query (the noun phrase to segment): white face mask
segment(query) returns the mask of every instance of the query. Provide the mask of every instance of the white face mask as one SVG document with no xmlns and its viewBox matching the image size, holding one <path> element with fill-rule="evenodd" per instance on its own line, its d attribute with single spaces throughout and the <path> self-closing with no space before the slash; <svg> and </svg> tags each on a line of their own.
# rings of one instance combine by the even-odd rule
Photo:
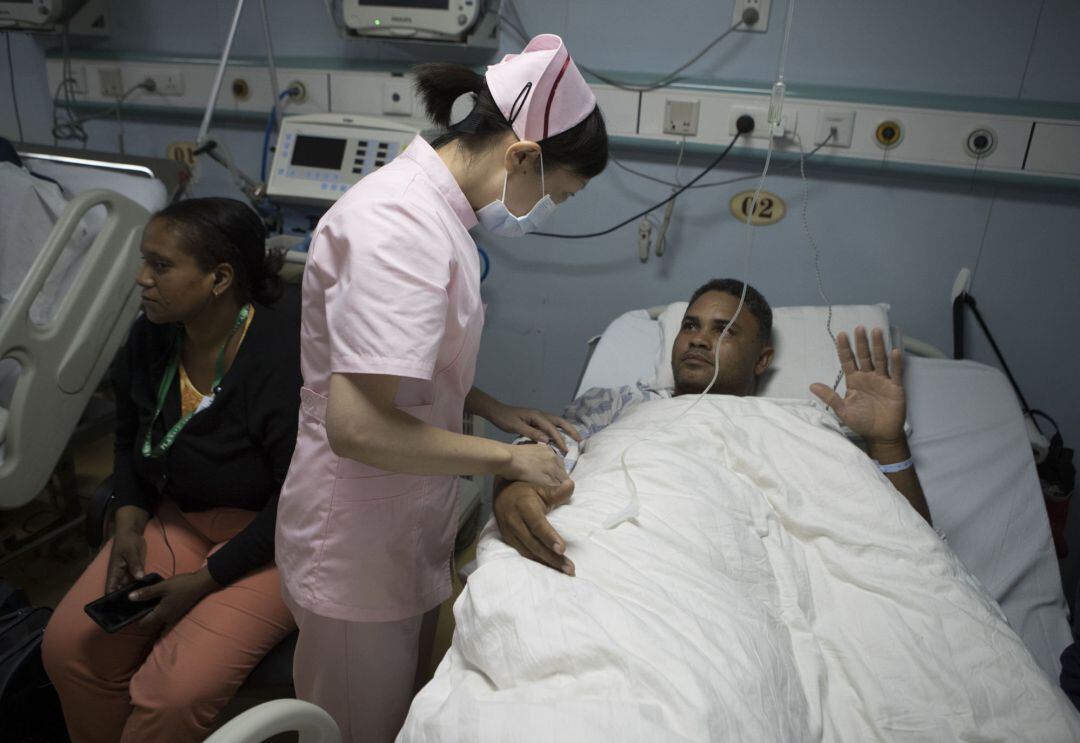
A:
<svg viewBox="0 0 1080 743">
<path fill-rule="evenodd" d="M 505 205 L 506 191 L 509 173 L 505 173 L 502 198 L 488 204 L 476 212 L 479 223 L 490 232 L 496 235 L 507 237 L 520 237 L 530 232 L 537 231 L 558 207 L 546 192 L 542 156 L 540 161 L 542 197 L 527 214 L 520 216 L 513 215 Z"/>
</svg>

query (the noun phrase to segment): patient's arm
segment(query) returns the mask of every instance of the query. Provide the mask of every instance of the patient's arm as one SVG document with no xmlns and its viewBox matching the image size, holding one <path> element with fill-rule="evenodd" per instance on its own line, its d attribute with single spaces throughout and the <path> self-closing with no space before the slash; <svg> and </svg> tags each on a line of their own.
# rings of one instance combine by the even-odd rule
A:
<svg viewBox="0 0 1080 743">
<path fill-rule="evenodd" d="M 528 483 L 518 482 L 507 483 L 503 481 L 496 483 L 493 506 L 495 516 L 503 541 L 527 558 L 548 566 L 572 576 L 576 573 L 573 562 L 565 557 L 565 542 L 546 519 L 546 514 L 555 507 L 566 502 L 573 492 L 573 482 L 568 480 L 556 488 L 538 487 Z"/>
<path fill-rule="evenodd" d="M 811 391 L 829 405 L 843 423 L 867 442 L 870 456 L 883 466 L 911 459 L 911 455 L 904 429 L 906 413 L 906 399 L 903 383 L 902 355 L 897 348 L 886 356 L 883 333 L 880 329 L 873 329 L 869 343 L 865 328 L 860 326 L 855 329 L 855 353 L 846 334 L 840 332 L 837 337 L 837 352 L 846 380 L 846 395 L 842 398 L 826 385 L 818 383 L 811 385 Z M 894 473 L 886 473 L 886 477 L 928 523 L 933 522 L 914 466 Z"/>
<path fill-rule="evenodd" d="M 933 525 L 931 515 L 917 474 L 914 466 L 898 472 L 892 473 L 884 473 L 886 477 L 911 505 L 929 524 Z M 904 461 L 911 458 L 911 454 L 906 437 L 904 435 L 902 440 L 894 443 L 870 442 L 868 447 L 870 456 L 880 464 L 885 465 Z"/>
</svg>

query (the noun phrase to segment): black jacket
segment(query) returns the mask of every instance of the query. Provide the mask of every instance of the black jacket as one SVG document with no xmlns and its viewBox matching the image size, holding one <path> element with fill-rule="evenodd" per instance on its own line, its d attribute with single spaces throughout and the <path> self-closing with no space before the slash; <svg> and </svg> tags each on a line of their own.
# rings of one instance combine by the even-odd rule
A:
<svg viewBox="0 0 1080 743">
<path fill-rule="evenodd" d="M 285 478 L 296 441 L 301 380 L 298 324 L 293 314 L 256 304 L 251 324 L 211 406 L 193 416 L 161 459 L 144 458 L 141 451 L 179 325 L 155 325 L 142 316 L 137 320 L 112 369 L 117 408 L 114 472 L 114 487 L 119 506 L 136 505 L 152 513 L 161 494 L 172 498 L 183 512 L 193 512 L 225 507 L 259 511 L 253 522 L 208 559 L 208 570 L 217 583 L 226 585 L 273 560 L 273 543 L 278 495 Z M 156 444 L 180 417 L 179 383 L 172 384 L 151 438 Z"/>
</svg>

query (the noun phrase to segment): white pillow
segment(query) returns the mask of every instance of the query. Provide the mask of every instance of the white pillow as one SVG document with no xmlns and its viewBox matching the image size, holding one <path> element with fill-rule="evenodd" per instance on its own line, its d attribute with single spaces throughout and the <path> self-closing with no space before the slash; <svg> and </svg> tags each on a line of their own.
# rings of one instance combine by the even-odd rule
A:
<svg viewBox="0 0 1080 743">
<path fill-rule="evenodd" d="M 601 336 L 580 381 L 575 397 L 592 388 L 614 388 L 633 383 L 639 380 L 651 380 L 655 375 L 662 337 L 657 321 L 651 318 L 648 312 L 642 309 L 625 313 L 610 323 Z"/>
<path fill-rule="evenodd" d="M 777 398 L 815 399 L 809 389 L 810 383 L 819 382 L 832 386 L 840 370 L 834 344 L 826 329 L 827 306 L 773 307 L 772 344 L 775 350 L 773 362 L 764 375 L 758 390 L 758 396 Z M 661 344 L 653 386 L 659 388 L 674 388 L 674 380 L 671 368 L 671 349 L 689 302 L 671 303 L 658 318 L 661 330 Z M 832 306 L 832 325 L 833 334 L 845 331 L 850 335 L 858 324 L 869 329 L 877 327 L 885 332 L 887 348 L 889 344 L 888 304 Z M 842 395 L 846 386 L 842 379 L 837 391 Z"/>
</svg>

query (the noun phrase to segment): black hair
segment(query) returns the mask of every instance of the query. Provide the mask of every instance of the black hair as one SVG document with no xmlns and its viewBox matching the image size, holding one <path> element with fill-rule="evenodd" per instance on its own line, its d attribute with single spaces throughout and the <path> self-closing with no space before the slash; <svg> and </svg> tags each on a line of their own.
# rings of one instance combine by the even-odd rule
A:
<svg viewBox="0 0 1080 743">
<path fill-rule="evenodd" d="M 746 284 L 746 293 L 743 307 L 750 312 L 758 322 L 759 330 L 758 334 L 760 342 L 764 344 L 768 343 L 771 335 L 772 325 L 772 310 L 764 296 L 752 286 Z M 725 293 L 738 299 L 742 296 L 744 283 L 738 279 L 724 278 L 711 280 L 697 289 L 691 297 L 689 305 L 693 305 L 701 296 L 709 292 L 718 292 Z"/>
<path fill-rule="evenodd" d="M 273 304 L 281 295 L 284 286 L 279 272 L 283 264 L 283 253 L 278 250 L 268 252 L 265 245 L 266 231 L 261 218 L 243 202 L 230 198 L 211 197 L 177 201 L 154 214 L 152 218 L 165 220 L 180 235 L 182 247 L 195 259 L 201 270 L 209 272 L 222 263 L 228 263 L 233 267 L 238 298 L 245 303 L 253 300 L 265 305 Z"/>
<path fill-rule="evenodd" d="M 459 139 L 470 152 L 483 151 L 493 137 L 512 130 L 512 126 L 497 106 L 483 76 L 464 66 L 447 63 L 426 63 L 413 68 L 416 89 L 423 101 L 429 117 L 433 122 L 447 130 L 431 143 L 435 149 Z M 608 139 L 603 116 L 598 106 L 584 119 L 570 129 L 539 141 L 545 165 L 564 168 L 584 178 L 592 178 L 604 171 L 608 158 Z M 453 104 L 462 94 L 471 94 L 473 105 L 467 128 L 452 128 L 451 115 Z"/>
</svg>

